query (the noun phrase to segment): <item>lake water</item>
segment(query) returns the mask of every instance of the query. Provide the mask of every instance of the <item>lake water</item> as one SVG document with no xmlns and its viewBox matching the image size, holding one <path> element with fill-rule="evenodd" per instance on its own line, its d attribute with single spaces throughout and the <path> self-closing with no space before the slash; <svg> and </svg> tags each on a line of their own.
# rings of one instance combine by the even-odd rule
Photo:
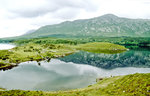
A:
<svg viewBox="0 0 150 96">
<path fill-rule="evenodd" d="M 12 44 L 0 44 L 0 50 L 10 49 L 16 46 Z"/>
<path fill-rule="evenodd" d="M 5 71 L 0 71 L 0 87 L 2 87 L 8 89 L 12 89 L 33 90 L 41 90 L 48 91 L 65 90 L 77 88 L 82 88 L 95 83 L 97 77 L 107 77 L 114 76 L 131 74 L 136 73 L 150 73 L 150 51 L 137 51 L 131 50 L 126 52 L 117 54 L 106 54 L 100 53 L 102 54 L 97 54 L 81 51 L 65 57 L 56 59 L 52 59 L 50 62 L 42 61 L 38 63 L 34 61 L 21 63 L 18 67 L 14 67 L 13 69 Z"/>
</svg>

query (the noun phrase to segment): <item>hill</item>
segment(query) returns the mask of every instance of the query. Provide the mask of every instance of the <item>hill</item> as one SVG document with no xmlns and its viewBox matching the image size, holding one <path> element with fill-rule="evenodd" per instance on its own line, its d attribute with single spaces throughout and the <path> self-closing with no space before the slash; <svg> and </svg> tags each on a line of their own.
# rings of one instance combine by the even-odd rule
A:
<svg viewBox="0 0 150 96">
<path fill-rule="evenodd" d="M 21 37 L 24 38 L 43 37 L 80 37 L 94 36 L 109 37 L 118 37 L 122 36 L 139 37 L 150 37 L 150 20 L 148 19 L 130 19 L 126 18 L 118 17 L 112 14 L 107 14 L 99 17 L 88 19 L 79 20 L 71 21 L 67 21 L 59 24 L 51 25 L 44 26 L 40 28 L 34 32 L 27 34 Z"/>
</svg>

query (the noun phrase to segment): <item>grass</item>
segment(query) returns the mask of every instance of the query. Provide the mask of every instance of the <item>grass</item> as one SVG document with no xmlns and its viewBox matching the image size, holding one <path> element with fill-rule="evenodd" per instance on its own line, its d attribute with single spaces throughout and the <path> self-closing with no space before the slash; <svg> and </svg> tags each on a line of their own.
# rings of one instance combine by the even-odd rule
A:
<svg viewBox="0 0 150 96">
<path fill-rule="evenodd" d="M 7 89 L 1 88 L 0 87 L 0 91 L 3 91 Z"/>
<path fill-rule="evenodd" d="M 119 45 L 106 42 L 94 42 L 92 43 L 80 44 L 77 49 L 90 52 L 97 53 L 106 53 L 111 54 L 116 53 L 120 53 L 127 50 L 124 46 Z"/>
<path fill-rule="evenodd" d="M 0 96 L 150 96 L 150 73 L 145 74 L 141 74 L 138 73 L 134 74 L 123 76 L 116 76 L 114 77 L 104 78 L 96 83 L 96 84 L 88 86 L 89 87 L 79 89 L 64 91 L 49 92 L 41 91 L 30 91 L 18 90 L 0 91 Z"/>
<path fill-rule="evenodd" d="M 31 43 L 26 45 L 16 47 L 12 49 L 8 50 L 0 50 L 0 69 L 5 68 L 8 66 L 10 66 L 18 64 L 22 62 L 29 61 L 34 61 L 49 60 L 50 58 L 54 58 L 62 56 L 68 55 L 75 52 L 76 50 L 77 49 L 73 49 L 70 45 L 57 44 L 53 45 L 55 44 L 35 44 Z"/>
<path fill-rule="evenodd" d="M 106 89 L 103 89 L 103 92 L 107 93 L 111 95 L 116 95 L 118 94 L 130 96 L 130 95 L 135 96 L 150 96 L 150 73 L 146 74 L 137 74 L 124 76 L 124 77 L 118 80 L 117 80 L 113 83 L 108 85 Z"/>
</svg>

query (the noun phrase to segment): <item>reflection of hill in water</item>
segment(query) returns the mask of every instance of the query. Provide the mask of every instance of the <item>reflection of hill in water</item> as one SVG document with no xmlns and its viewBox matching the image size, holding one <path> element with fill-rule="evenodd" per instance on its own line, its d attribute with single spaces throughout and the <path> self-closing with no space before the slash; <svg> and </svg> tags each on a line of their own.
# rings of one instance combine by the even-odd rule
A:
<svg viewBox="0 0 150 96">
<path fill-rule="evenodd" d="M 60 60 L 67 62 L 72 62 L 80 64 L 86 64 L 91 65 L 102 68 L 106 69 L 110 69 L 120 67 L 150 67 L 150 51 L 137 51 L 131 50 L 123 53 L 115 54 L 106 54 L 100 53 L 102 54 L 97 54 L 86 52 L 81 51 L 71 55 L 67 56 L 63 58 L 60 58 Z"/>
</svg>

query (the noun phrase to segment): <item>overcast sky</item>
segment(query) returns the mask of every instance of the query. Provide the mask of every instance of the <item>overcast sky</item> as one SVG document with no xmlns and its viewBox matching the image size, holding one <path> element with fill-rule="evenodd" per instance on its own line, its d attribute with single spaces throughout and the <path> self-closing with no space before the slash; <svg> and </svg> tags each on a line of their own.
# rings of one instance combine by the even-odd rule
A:
<svg viewBox="0 0 150 96">
<path fill-rule="evenodd" d="M 15 36 L 23 34 L 28 31 L 32 29 L 36 29 L 42 26 L 46 25 L 55 24 L 68 20 L 84 19 L 89 18 L 95 17 L 110 13 L 118 16 L 130 18 L 137 18 L 150 19 L 150 0 L 0 0 L 0 38 L 3 37 Z"/>
</svg>

